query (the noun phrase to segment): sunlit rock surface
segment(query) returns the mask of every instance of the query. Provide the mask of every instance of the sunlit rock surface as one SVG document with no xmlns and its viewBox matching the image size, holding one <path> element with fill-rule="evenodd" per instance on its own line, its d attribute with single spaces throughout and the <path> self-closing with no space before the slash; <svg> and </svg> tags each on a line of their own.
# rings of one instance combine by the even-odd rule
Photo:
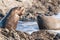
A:
<svg viewBox="0 0 60 40">
<path fill-rule="evenodd" d="M 60 39 L 59 36 L 60 38 L 60 33 L 56 33 L 58 34 L 55 33 L 59 30 L 42 30 L 34 32 L 31 34 L 35 40 L 60 40 Z M 55 32 L 54 33 L 54 31 L 55 31 Z"/>
<path fill-rule="evenodd" d="M 31 33 L 33 34 L 28 34 L 24 32 L 14 30 L 10 30 L 10 32 L 8 29 L 4 28 L 0 28 L 0 40 L 57 40 L 55 39 L 60 40 L 59 36 L 60 38 L 60 34 L 58 33 L 52 32 L 55 30 L 50 31 L 52 30 L 42 30 Z"/>
<path fill-rule="evenodd" d="M 34 40 L 33 37 L 26 33 L 19 31 L 13 30 L 9 31 L 9 30 L 5 28 L 5 29 L 0 28 L 0 40 Z"/>
<path fill-rule="evenodd" d="M 21 6 L 19 7 L 24 7 L 26 12 L 24 13 L 26 14 L 30 14 L 28 15 L 32 14 L 33 17 L 34 15 L 34 17 L 31 18 L 34 18 L 36 16 L 33 14 L 36 13 L 41 13 L 46 15 L 50 14 L 48 15 L 53 15 L 58 13 L 60 10 L 60 0 L 0 0 L 0 13 L 4 14 L 3 15 L 7 14 L 5 13 L 8 12 L 11 8 L 19 6 L 17 7 Z M 24 15 L 24 17 L 27 16 L 27 15 Z M 23 17 L 22 15 L 21 19 Z M 30 17 L 32 16 L 30 16 L 28 16 Z M 3 12 L 1 12 L 1 11 L 2 11 Z M 28 19 L 29 19 L 30 18 L 28 18 Z M 26 18 L 27 18 L 27 17 L 26 17 Z"/>
</svg>

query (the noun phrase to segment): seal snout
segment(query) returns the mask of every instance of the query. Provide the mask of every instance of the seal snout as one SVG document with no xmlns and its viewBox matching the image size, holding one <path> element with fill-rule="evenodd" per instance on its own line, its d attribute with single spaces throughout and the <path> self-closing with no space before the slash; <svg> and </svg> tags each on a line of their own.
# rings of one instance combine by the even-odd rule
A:
<svg viewBox="0 0 60 40">
<path fill-rule="evenodd" d="M 24 7 L 20 8 L 18 11 L 18 15 L 20 16 L 24 14 Z"/>
</svg>

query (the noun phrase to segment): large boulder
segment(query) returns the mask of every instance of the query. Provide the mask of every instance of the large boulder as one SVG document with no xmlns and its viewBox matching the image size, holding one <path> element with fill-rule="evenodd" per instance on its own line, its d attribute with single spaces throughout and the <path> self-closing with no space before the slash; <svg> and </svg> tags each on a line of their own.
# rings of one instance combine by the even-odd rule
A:
<svg viewBox="0 0 60 40">
<path fill-rule="evenodd" d="M 5 28 L 4 30 L 4 28 L 0 28 L 0 40 L 34 40 L 33 37 L 26 33 L 20 31 L 12 30 L 9 31 L 9 30 Z"/>
<path fill-rule="evenodd" d="M 53 31 L 59 31 L 57 30 L 52 31 L 54 30 L 41 30 L 39 31 L 34 32 L 31 34 L 34 39 L 37 40 L 60 40 L 60 33 L 56 33 Z"/>
</svg>

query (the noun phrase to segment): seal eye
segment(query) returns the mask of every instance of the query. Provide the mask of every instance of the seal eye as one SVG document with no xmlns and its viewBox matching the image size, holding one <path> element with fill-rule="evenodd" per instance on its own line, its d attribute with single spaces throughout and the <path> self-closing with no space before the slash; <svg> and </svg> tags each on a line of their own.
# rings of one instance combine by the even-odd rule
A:
<svg viewBox="0 0 60 40">
<path fill-rule="evenodd" d="M 23 13 L 18 13 L 19 16 L 23 15 L 21 14 Z"/>
</svg>

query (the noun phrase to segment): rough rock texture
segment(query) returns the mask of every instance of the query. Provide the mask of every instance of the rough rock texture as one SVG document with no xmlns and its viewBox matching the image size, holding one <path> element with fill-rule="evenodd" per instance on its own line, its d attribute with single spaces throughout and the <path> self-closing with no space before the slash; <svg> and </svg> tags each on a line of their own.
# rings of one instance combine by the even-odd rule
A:
<svg viewBox="0 0 60 40">
<path fill-rule="evenodd" d="M 8 29 L 4 29 L 0 28 L 0 40 L 34 40 L 33 37 L 26 33 L 14 30 L 9 31 Z"/>
<path fill-rule="evenodd" d="M 27 18 L 28 19 L 35 18 L 35 15 L 33 14 L 37 13 L 41 13 L 45 15 L 46 15 L 50 16 L 48 15 L 53 15 L 59 13 L 60 11 L 60 0 L 0 0 L 0 14 L 1 12 L 4 16 L 5 15 L 7 11 L 8 12 L 11 8 L 19 6 L 22 7 L 24 7 L 26 12 L 24 13 L 26 14 L 21 17 L 21 18 L 25 19 L 23 17 Z M 30 16 L 27 16 L 28 13 Z"/>
<path fill-rule="evenodd" d="M 29 4 L 29 0 L 27 5 L 26 1 L 22 0 L 18 1 L 19 0 L 0 0 L 0 9 L 3 13 L 5 16 L 5 13 L 9 11 L 11 8 L 16 7 L 22 7 L 22 6 L 26 8 Z"/>
<path fill-rule="evenodd" d="M 54 40 L 60 40 L 60 33 L 59 33 L 55 36 Z"/>
<path fill-rule="evenodd" d="M 37 31 L 32 33 L 31 35 L 24 32 L 19 31 L 15 30 L 10 30 L 10 31 L 6 28 L 0 28 L 0 40 L 60 40 L 60 34 L 58 33 L 54 34 L 56 33 L 52 31 L 52 33 L 50 30 L 50 32 L 47 30 L 43 30 Z"/>
<path fill-rule="evenodd" d="M 6 12 L 8 12 L 11 8 L 16 7 L 20 5 L 21 6 L 22 6 L 21 3 L 22 2 L 18 2 L 14 0 L 0 0 L 0 11 L 1 9 L 3 13 L 5 16 Z M 17 4 L 18 4 L 18 5 L 17 5 Z"/>
<path fill-rule="evenodd" d="M 53 32 L 49 32 L 48 30 L 42 30 L 34 32 L 31 34 L 34 39 L 37 40 L 59 40 L 60 38 L 59 39 L 60 35 L 59 37 L 60 34 L 58 32 L 57 35 Z"/>
</svg>

